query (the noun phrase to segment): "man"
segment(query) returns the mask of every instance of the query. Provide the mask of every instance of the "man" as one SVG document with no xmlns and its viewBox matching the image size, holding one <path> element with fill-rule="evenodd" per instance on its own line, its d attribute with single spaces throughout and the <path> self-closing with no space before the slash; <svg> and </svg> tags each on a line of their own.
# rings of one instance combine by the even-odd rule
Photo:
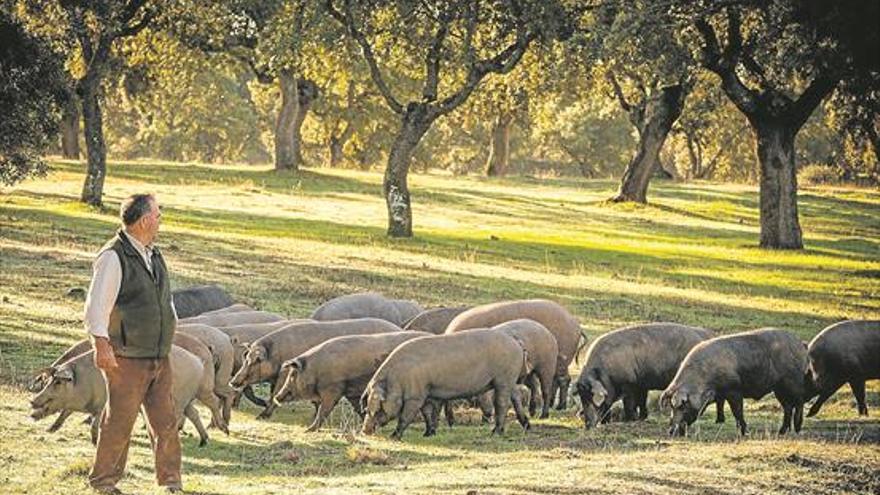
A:
<svg viewBox="0 0 880 495">
<path fill-rule="evenodd" d="M 103 372 L 107 386 L 107 401 L 102 414 L 94 464 L 88 482 L 99 493 L 121 494 L 116 485 L 124 473 L 132 430 L 139 409 L 143 404 L 149 428 L 152 434 L 157 482 L 169 492 L 181 492 L 181 453 L 172 395 L 172 379 L 169 354 L 177 318 L 173 307 L 167 269 L 161 254 L 153 245 L 159 229 L 161 212 L 155 197 L 149 194 L 135 194 L 123 201 L 120 211 L 123 226 L 99 252 L 93 267 L 93 275 L 85 305 L 85 325 L 94 346 L 95 365 Z"/>
</svg>

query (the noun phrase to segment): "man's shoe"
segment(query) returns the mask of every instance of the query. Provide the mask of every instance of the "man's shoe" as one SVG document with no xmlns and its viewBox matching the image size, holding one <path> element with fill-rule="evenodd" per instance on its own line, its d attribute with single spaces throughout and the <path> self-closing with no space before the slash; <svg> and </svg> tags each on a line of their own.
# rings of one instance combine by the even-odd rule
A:
<svg viewBox="0 0 880 495">
<path fill-rule="evenodd" d="M 165 488 L 165 492 L 168 493 L 183 494 L 184 492 L 181 486 L 166 486 Z"/>
</svg>

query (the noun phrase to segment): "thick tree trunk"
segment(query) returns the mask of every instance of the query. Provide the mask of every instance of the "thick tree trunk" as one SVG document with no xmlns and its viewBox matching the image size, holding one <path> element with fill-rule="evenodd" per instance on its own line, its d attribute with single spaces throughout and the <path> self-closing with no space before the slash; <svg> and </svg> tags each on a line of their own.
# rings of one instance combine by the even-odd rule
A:
<svg viewBox="0 0 880 495">
<path fill-rule="evenodd" d="M 432 121 L 427 114 L 425 105 L 410 104 L 402 118 L 401 127 L 395 139 L 390 152 L 383 182 L 383 193 L 386 199 L 388 215 L 388 226 L 387 235 L 391 237 L 412 237 L 412 216 L 410 196 L 407 181 L 407 177 L 414 150 L 431 125 Z"/>
<path fill-rule="evenodd" d="M 761 227 L 760 246 L 764 248 L 783 249 L 799 249 L 803 247 L 802 234 L 799 222 L 797 204 L 797 186 L 794 141 L 797 130 L 780 123 L 764 123 L 755 127 L 757 155 L 760 167 L 760 221 Z"/>
<path fill-rule="evenodd" d="M 511 115 L 505 113 L 497 116 L 493 124 L 491 142 L 490 152 L 487 160 L 486 171 L 487 176 L 504 176 L 509 168 L 510 148 L 510 130 L 513 120 Z"/>
<path fill-rule="evenodd" d="M 71 96 L 64 107 L 61 124 L 61 144 L 62 156 L 67 159 L 80 159 L 79 137 L 81 128 L 80 125 L 80 117 L 79 104 L 75 96 Z"/>
<path fill-rule="evenodd" d="M 82 202 L 95 206 L 102 206 L 103 187 L 106 174 L 106 148 L 103 134 L 102 111 L 100 105 L 100 82 L 95 78 L 90 78 L 82 81 L 80 86 L 84 126 L 84 130 L 87 155 L 87 171 L 81 197 Z"/>
<path fill-rule="evenodd" d="M 646 203 L 646 196 L 649 183 L 659 165 L 659 153 L 673 124 L 680 115 L 683 107 L 685 94 L 682 85 L 675 85 L 661 88 L 651 96 L 646 106 L 637 152 L 625 169 L 617 195 L 610 200 L 616 202 L 631 202 Z"/>
<path fill-rule="evenodd" d="M 298 83 L 296 77 L 288 70 L 281 70 L 278 77 L 281 99 L 281 106 L 277 117 L 274 131 L 275 137 L 275 170 L 296 170 L 298 162 L 297 158 L 298 146 L 295 147 L 293 142 L 295 122 L 299 112 Z"/>
</svg>

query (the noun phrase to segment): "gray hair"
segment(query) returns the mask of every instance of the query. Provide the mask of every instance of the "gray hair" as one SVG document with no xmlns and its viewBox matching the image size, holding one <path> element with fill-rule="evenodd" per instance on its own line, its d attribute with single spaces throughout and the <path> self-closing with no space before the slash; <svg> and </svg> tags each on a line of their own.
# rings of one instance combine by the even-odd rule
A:
<svg viewBox="0 0 880 495">
<path fill-rule="evenodd" d="M 151 202 L 155 201 L 153 194 L 143 193 L 131 195 L 122 202 L 120 208 L 120 218 L 125 226 L 129 226 L 134 224 L 151 210 Z"/>
</svg>

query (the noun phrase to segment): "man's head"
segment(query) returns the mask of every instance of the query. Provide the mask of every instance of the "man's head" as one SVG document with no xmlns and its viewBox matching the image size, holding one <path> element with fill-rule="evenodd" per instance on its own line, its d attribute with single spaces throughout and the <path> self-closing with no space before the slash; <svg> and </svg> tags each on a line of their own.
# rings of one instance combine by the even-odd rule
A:
<svg viewBox="0 0 880 495">
<path fill-rule="evenodd" d="M 122 202 L 120 210 L 120 217 L 127 232 L 139 240 L 145 246 L 153 243 L 157 236 L 159 228 L 161 215 L 160 207 L 155 197 L 151 194 L 135 194 L 127 198 Z"/>
</svg>

